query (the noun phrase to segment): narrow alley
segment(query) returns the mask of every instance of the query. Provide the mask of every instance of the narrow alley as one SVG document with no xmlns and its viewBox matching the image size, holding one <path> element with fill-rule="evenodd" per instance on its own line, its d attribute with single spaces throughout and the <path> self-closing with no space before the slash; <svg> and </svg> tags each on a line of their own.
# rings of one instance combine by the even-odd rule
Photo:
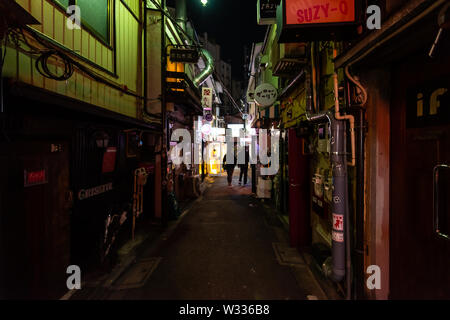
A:
<svg viewBox="0 0 450 320">
<path fill-rule="evenodd" d="M 247 305 L 289 306 L 269 314 L 299 309 L 299 305 L 321 304 L 373 300 L 450 300 L 450 58 L 450 0 L 0 0 L 0 300 L 113 301 L 165 301 L 176 316 L 188 314 L 172 305 L 186 301 L 201 302 L 251 301 Z M 339 307 L 326 309 L 337 313 Z"/>
<path fill-rule="evenodd" d="M 209 180 L 208 186 L 202 198 L 196 201 L 174 226 L 170 234 L 150 243 L 143 243 L 139 257 L 124 270 L 123 274 L 99 294 L 98 287 L 80 293 L 81 299 L 148 300 L 298 300 L 325 298 L 322 290 L 298 253 L 289 252 L 288 236 L 280 221 L 269 217 L 270 213 L 259 200 L 251 196 L 251 186 L 240 186 L 237 182 L 238 178 L 235 174 L 232 188 L 228 186 L 225 177 L 214 177 Z M 146 261 L 157 264 L 149 267 Z M 78 299 L 76 294 L 72 299 Z"/>
</svg>

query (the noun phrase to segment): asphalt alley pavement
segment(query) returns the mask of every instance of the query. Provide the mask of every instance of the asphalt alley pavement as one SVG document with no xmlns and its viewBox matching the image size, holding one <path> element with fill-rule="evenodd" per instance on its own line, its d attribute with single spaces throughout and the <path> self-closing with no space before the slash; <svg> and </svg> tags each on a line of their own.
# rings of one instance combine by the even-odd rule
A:
<svg viewBox="0 0 450 320">
<path fill-rule="evenodd" d="M 309 283 L 302 284 L 291 267 L 279 263 L 274 252 L 273 244 L 281 239 L 275 230 L 267 222 L 262 205 L 259 201 L 251 196 L 251 186 L 237 186 L 237 177 L 234 178 L 233 187 L 228 187 L 225 177 L 216 177 L 201 199 L 195 202 L 189 211 L 179 222 L 171 234 L 143 252 L 137 261 L 154 260 L 158 262 L 153 271 L 140 287 L 109 291 L 101 298 L 117 300 L 211 300 L 302 300 L 312 293 L 307 291 L 313 281 L 304 269 L 301 281 Z M 128 284 L 127 277 L 136 277 L 136 270 L 125 271 L 121 281 Z"/>
</svg>

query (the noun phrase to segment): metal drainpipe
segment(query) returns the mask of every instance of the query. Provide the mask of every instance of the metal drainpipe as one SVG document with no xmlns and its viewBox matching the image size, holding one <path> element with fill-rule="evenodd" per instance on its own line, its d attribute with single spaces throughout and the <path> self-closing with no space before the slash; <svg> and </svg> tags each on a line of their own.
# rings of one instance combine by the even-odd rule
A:
<svg viewBox="0 0 450 320">
<path fill-rule="evenodd" d="M 312 112 L 312 95 L 310 87 L 311 77 L 308 72 L 306 83 L 307 92 L 307 100 L 306 117 L 308 121 L 316 123 L 330 123 L 332 135 L 331 140 L 331 161 L 333 169 L 333 202 L 332 206 L 333 214 L 339 216 L 342 220 L 344 229 L 333 226 L 332 257 L 332 272 L 331 279 L 336 282 L 341 282 L 344 278 L 346 274 L 346 246 L 346 235 L 343 231 L 348 231 L 348 195 L 347 193 L 348 185 L 346 151 L 346 124 L 345 120 L 336 120 L 334 113 L 325 112 L 314 114 Z M 347 299 L 349 299 L 348 292 Z"/>
<path fill-rule="evenodd" d="M 178 24 L 179 24 L 183 31 L 186 31 L 187 10 L 186 4 L 186 0 L 177 0 L 176 3 L 176 19 Z"/>
<path fill-rule="evenodd" d="M 339 282 L 343 280 L 346 274 L 346 240 L 347 240 L 343 230 L 348 230 L 347 204 L 348 200 L 347 195 L 347 172 L 346 149 L 346 125 L 345 121 L 339 120 L 331 121 L 332 140 L 331 143 L 331 157 L 333 176 L 333 221 L 342 222 L 342 225 L 333 224 L 332 229 L 332 274 L 331 276 L 334 281 Z"/>
<path fill-rule="evenodd" d="M 208 77 L 214 73 L 214 59 L 210 53 L 205 49 L 201 48 L 200 54 L 203 58 L 205 63 L 205 67 L 202 71 L 193 81 L 194 85 L 198 88 L 206 81 Z"/>
</svg>

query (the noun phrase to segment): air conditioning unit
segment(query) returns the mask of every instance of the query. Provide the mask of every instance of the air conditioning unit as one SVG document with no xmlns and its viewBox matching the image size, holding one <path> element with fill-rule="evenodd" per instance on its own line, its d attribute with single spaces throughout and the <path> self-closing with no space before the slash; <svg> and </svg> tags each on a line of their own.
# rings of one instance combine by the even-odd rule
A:
<svg viewBox="0 0 450 320">
<path fill-rule="evenodd" d="M 290 78 L 297 75 L 307 63 L 306 54 L 306 43 L 283 43 L 279 44 L 275 41 L 272 48 L 272 57 L 273 75 L 284 78 Z"/>
</svg>

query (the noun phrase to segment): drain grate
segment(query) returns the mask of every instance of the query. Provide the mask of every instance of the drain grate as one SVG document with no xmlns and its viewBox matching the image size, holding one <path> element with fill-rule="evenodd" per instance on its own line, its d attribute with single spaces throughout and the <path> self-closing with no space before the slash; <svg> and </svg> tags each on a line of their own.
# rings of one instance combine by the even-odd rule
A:
<svg viewBox="0 0 450 320">
<path fill-rule="evenodd" d="M 294 266 L 305 265 L 303 258 L 300 255 L 296 248 L 291 248 L 288 243 L 283 243 L 277 242 L 279 243 L 273 243 L 273 248 L 277 259 L 280 265 L 290 266 Z"/>
<path fill-rule="evenodd" d="M 121 290 L 139 288 L 145 285 L 147 281 L 158 266 L 162 258 L 149 258 L 141 260 L 130 267 L 116 282 L 113 287 L 116 290 Z"/>
</svg>

